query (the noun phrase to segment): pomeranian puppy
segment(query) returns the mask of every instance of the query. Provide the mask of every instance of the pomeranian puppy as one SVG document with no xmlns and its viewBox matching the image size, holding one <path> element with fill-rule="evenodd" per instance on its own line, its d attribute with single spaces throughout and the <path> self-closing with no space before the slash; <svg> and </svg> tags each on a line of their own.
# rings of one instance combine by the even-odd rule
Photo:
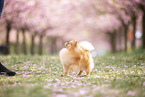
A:
<svg viewBox="0 0 145 97">
<path fill-rule="evenodd" d="M 86 41 L 85 41 L 78 43 L 78 41 L 76 40 L 75 40 L 65 43 L 65 47 L 67 48 L 63 48 L 59 53 L 61 64 L 63 64 L 64 74 L 60 75 L 63 76 L 69 74 L 67 73 L 72 73 L 72 72 L 75 68 L 76 67 L 77 67 L 79 71 L 78 76 L 80 76 L 83 72 L 84 70 L 88 76 L 89 75 L 90 75 L 91 70 L 94 68 L 94 64 L 92 56 L 90 53 L 90 51 L 94 49 L 94 46 L 90 43 Z"/>
</svg>

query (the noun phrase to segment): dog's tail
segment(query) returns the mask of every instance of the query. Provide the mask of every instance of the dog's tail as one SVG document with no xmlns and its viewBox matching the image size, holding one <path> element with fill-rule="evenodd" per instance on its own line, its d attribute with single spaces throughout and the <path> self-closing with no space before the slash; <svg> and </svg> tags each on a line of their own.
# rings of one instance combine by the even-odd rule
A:
<svg viewBox="0 0 145 97">
<path fill-rule="evenodd" d="M 79 42 L 79 45 L 84 49 L 88 51 L 91 51 L 95 49 L 94 47 L 90 42 L 86 41 L 81 41 L 83 42 Z"/>
</svg>

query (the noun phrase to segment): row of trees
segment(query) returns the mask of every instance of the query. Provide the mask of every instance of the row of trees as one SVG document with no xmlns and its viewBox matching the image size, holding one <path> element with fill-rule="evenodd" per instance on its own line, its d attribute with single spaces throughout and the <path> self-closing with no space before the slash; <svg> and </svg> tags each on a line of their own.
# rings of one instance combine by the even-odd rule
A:
<svg viewBox="0 0 145 97">
<path fill-rule="evenodd" d="M 112 52 L 116 52 L 116 48 L 117 44 L 116 39 L 117 41 L 117 38 L 120 43 L 124 40 L 124 51 L 127 51 L 127 43 L 129 35 L 130 27 L 133 28 L 130 30 L 133 30 L 133 36 L 131 41 L 130 39 L 131 43 L 131 48 L 134 50 L 136 47 L 136 39 L 135 34 L 137 30 L 137 25 L 142 25 L 142 35 L 143 33 L 142 40 L 142 48 L 144 48 L 145 50 L 145 20 L 144 22 L 145 18 L 144 16 L 145 12 L 145 1 L 143 0 L 125 0 L 127 1 L 119 0 L 113 0 L 109 2 L 108 3 L 107 10 L 110 14 L 114 15 L 114 19 L 115 17 L 118 21 L 118 22 L 114 24 L 110 27 L 107 29 L 106 33 L 110 38 L 110 43 L 112 46 Z M 141 17 L 141 22 L 136 22 L 140 19 Z M 123 39 L 121 39 L 121 36 L 122 34 L 124 39 Z M 137 24 L 137 23 L 141 23 L 142 24 Z M 119 26 L 114 26 L 117 25 Z M 117 37 L 118 36 L 120 37 Z"/>
<path fill-rule="evenodd" d="M 43 48 L 43 38 L 46 37 L 47 37 L 46 42 L 48 39 L 50 43 L 49 44 L 50 53 L 56 53 L 56 52 L 58 48 L 56 47 L 64 43 L 64 38 L 69 36 L 71 35 L 67 35 L 69 31 L 69 33 L 75 28 L 73 27 L 79 25 L 80 20 L 79 22 L 76 18 L 77 18 L 75 15 L 77 11 L 76 4 L 74 4 L 74 2 L 62 0 L 63 1 L 55 0 L 29 0 L 16 0 L 10 1 L 12 0 L 6 0 L 5 2 L 3 14 L 1 21 L 1 25 L 5 25 L 4 29 L 6 33 L 6 43 L 5 43 L 7 47 L 7 54 L 10 54 L 10 34 L 12 30 L 15 30 L 16 31 L 16 35 L 15 50 L 16 54 L 19 54 L 20 44 L 20 39 L 19 41 L 20 35 L 20 33 L 22 33 L 22 37 L 23 41 L 22 40 L 23 49 L 23 53 L 26 54 L 27 54 L 27 41 L 28 37 L 27 38 L 26 33 L 30 35 L 29 36 L 31 36 L 31 49 L 30 51 L 32 55 L 36 52 L 34 52 L 35 46 L 35 39 L 37 35 L 39 38 L 39 53 L 41 56 Z M 59 44 L 57 44 L 61 41 L 63 43 Z"/>
<path fill-rule="evenodd" d="M 109 39 L 110 44 L 112 52 L 114 53 L 118 50 L 116 49 L 118 44 L 120 45 L 120 51 L 122 47 L 122 43 L 124 40 L 124 49 L 121 50 L 127 51 L 128 46 L 127 44 L 129 35 L 128 37 L 129 32 L 130 28 L 133 32 L 133 39 L 131 42 L 131 48 L 134 50 L 136 47 L 136 39 L 135 34 L 137 30 L 137 26 L 140 26 L 141 24 L 142 34 L 142 48 L 145 49 L 145 12 L 145 1 L 143 0 L 100 0 L 102 1 L 94 0 L 89 0 L 91 1 L 83 4 L 87 4 L 84 6 L 88 8 L 87 3 L 89 3 L 90 11 L 89 15 L 86 15 L 92 17 L 92 13 L 96 15 L 93 15 L 98 18 L 99 16 L 104 17 L 102 20 L 100 18 L 99 24 L 98 22 L 96 26 L 99 26 L 98 31 L 104 32 Z M 141 20 L 141 22 L 138 22 L 138 20 Z M 100 5 L 102 6 L 99 6 Z"/>
<path fill-rule="evenodd" d="M 26 33 L 30 33 L 28 34 L 31 35 L 31 52 L 32 56 L 34 53 L 35 37 L 38 36 L 39 36 L 39 53 L 41 56 L 43 48 L 43 38 L 48 34 L 46 33 L 50 33 L 49 31 L 53 29 L 55 25 L 54 26 L 53 21 L 51 14 L 53 13 L 49 13 L 52 9 L 53 11 L 53 7 L 49 6 L 50 7 L 47 7 L 49 3 L 53 3 L 53 2 L 45 0 L 42 1 L 38 0 L 28 0 L 30 1 L 22 0 L 6 0 L 5 2 L 3 14 L 1 21 L 2 25 L 4 24 L 6 33 L 6 43 L 5 43 L 7 48 L 6 51 L 7 54 L 10 54 L 10 34 L 12 30 L 12 29 L 16 30 L 16 35 L 15 50 L 16 54 L 19 54 L 19 45 L 20 47 L 19 37 L 21 32 L 23 36 L 22 38 L 23 38 L 22 46 L 23 44 L 23 50 L 24 54 L 27 54 L 27 45 L 26 41 L 27 41 Z M 56 39 L 56 37 L 53 38 Z M 54 3 L 56 3 L 55 1 Z M 53 18 L 55 18 L 54 16 Z"/>
<path fill-rule="evenodd" d="M 39 42 L 39 54 L 42 54 L 43 40 L 43 38 L 47 36 L 51 41 L 52 45 L 48 46 L 51 48 L 51 52 L 54 53 L 56 50 L 58 39 L 63 41 L 65 39 L 69 40 L 70 39 L 75 39 L 75 37 L 79 36 L 80 32 L 85 29 L 85 31 L 89 32 L 89 35 L 96 36 L 96 37 L 101 33 L 105 34 L 109 39 L 109 42 L 113 53 L 114 53 L 118 50 L 116 48 L 118 43 L 120 46 L 120 50 L 122 50 L 121 44 L 124 44 L 124 50 L 127 51 L 127 46 L 129 27 L 131 26 L 133 29 L 133 40 L 131 44 L 132 48 L 135 49 L 136 45 L 136 41 L 135 34 L 137 26 L 137 21 L 141 16 L 142 26 L 142 31 L 143 35 L 142 40 L 142 46 L 145 50 L 145 1 L 143 0 L 102 0 L 101 1 L 97 0 L 84 0 L 86 1 L 78 0 L 77 1 L 71 0 L 35 0 L 6 0 L 5 3 L 3 14 L 3 16 L 1 20 L 1 25 L 5 25 L 6 36 L 7 54 L 11 53 L 10 52 L 10 34 L 12 29 L 15 29 L 17 33 L 16 36 L 16 48 L 15 50 L 17 55 L 19 52 L 19 38 L 20 32 L 22 33 L 23 37 L 23 48 L 24 54 L 27 54 L 27 46 L 26 42 L 27 38 L 24 34 L 29 33 L 30 36 L 31 34 L 31 53 L 33 56 L 34 52 L 35 39 L 37 35 L 38 36 L 40 41 Z M 69 36 L 69 33 L 74 33 L 73 35 L 71 34 Z M 80 41 L 83 37 L 79 37 Z M 103 37 L 105 36 L 100 36 Z"/>
</svg>

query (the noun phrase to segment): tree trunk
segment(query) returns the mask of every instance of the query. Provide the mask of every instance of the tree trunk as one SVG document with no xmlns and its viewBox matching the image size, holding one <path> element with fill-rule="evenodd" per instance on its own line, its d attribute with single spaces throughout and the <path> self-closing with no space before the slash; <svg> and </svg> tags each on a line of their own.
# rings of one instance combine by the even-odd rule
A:
<svg viewBox="0 0 145 97">
<path fill-rule="evenodd" d="M 6 36 L 6 54 L 10 54 L 10 45 L 9 36 L 11 28 L 11 24 L 9 23 L 7 23 L 6 28 L 7 33 Z"/>
<path fill-rule="evenodd" d="M 125 26 L 124 29 L 124 46 L 125 44 L 124 50 L 126 53 L 127 49 L 127 44 L 128 36 L 127 38 L 128 32 L 128 27 Z"/>
<path fill-rule="evenodd" d="M 120 27 L 118 34 L 117 33 L 118 39 L 119 47 L 119 51 L 122 51 L 122 29 Z"/>
<path fill-rule="evenodd" d="M 31 45 L 31 55 L 34 55 L 34 50 L 35 42 L 34 44 L 35 37 L 35 33 L 33 33 L 32 36 L 31 42 L 32 40 Z"/>
<path fill-rule="evenodd" d="M 22 29 L 23 39 L 23 51 L 25 55 L 27 54 L 26 43 L 25 35 L 25 31 L 26 30 Z"/>
<path fill-rule="evenodd" d="M 42 44 L 43 36 L 44 35 L 40 35 L 39 46 L 39 55 L 42 55 L 43 43 Z"/>
<path fill-rule="evenodd" d="M 134 50 L 135 49 L 136 43 L 136 39 L 135 35 L 136 31 L 136 22 L 137 18 L 135 16 L 132 18 L 133 24 L 133 40 L 131 44 L 131 46 Z"/>
<path fill-rule="evenodd" d="M 52 38 L 51 41 L 51 54 L 54 54 L 55 53 L 57 48 L 56 45 L 56 38 Z"/>
<path fill-rule="evenodd" d="M 142 24 L 142 31 L 143 35 L 142 40 L 142 46 L 144 50 L 145 48 L 145 10 L 143 11 Z"/>
<path fill-rule="evenodd" d="M 111 51 L 112 53 L 116 53 L 116 32 L 114 31 L 113 33 L 109 32 L 107 33 L 109 37 L 111 47 Z"/>
<path fill-rule="evenodd" d="M 18 56 L 19 52 L 19 30 L 17 30 L 16 39 L 15 48 L 15 52 Z"/>
<path fill-rule="evenodd" d="M 114 32 L 113 34 L 112 32 L 111 39 L 111 43 L 112 53 L 116 53 L 116 32 Z"/>
</svg>

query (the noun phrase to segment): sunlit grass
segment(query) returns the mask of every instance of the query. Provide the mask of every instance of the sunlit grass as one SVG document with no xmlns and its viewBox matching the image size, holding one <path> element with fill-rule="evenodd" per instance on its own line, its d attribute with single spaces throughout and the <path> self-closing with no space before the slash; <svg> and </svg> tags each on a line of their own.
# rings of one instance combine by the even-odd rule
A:
<svg viewBox="0 0 145 97">
<path fill-rule="evenodd" d="M 95 67 L 90 76 L 86 77 L 87 76 L 79 77 L 76 76 L 77 72 L 73 72 L 73 73 L 74 74 L 63 77 L 59 75 L 63 73 L 63 69 L 61 63 L 60 65 L 59 56 L 24 56 L 22 55 L 18 56 L 14 55 L 6 56 L 0 56 L 0 60 L 5 66 L 14 71 L 16 71 L 17 75 L 13 77 L 9 77 L 4 75 L 0 75 L 0 97 L 49 97 L 47 96 L 56 97 L 54 96 L 66 97 L 66 96 L 70 97 L 75 96 L 73 97 L 80 96 L 90 96 L 88 97 L 95 96 L 108 96 L 112 97 L 121 96 L 134 96 L 141 97 L 145 96 L 145 53 L 143 50 L 142 52 L 126 53 L 128 54 L 122 53 L 114 55 L 110 55 L 102 57 L 98 57 L 94 58 L 95 63 Z"/>
</svg>

